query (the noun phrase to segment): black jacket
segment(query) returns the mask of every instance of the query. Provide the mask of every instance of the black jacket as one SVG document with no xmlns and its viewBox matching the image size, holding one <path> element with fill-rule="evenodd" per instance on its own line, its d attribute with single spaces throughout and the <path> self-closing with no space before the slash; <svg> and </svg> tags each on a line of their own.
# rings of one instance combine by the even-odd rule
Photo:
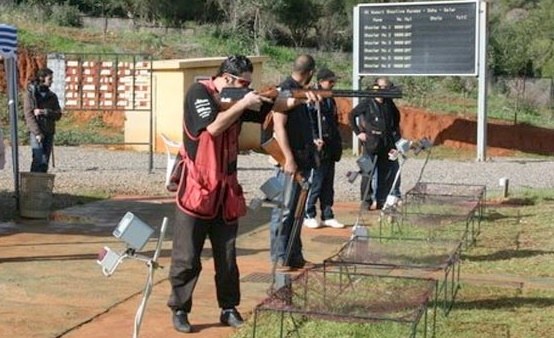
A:
<svg viewBox="0 0 554 338">
<path fill-rule="evenodd" d="M 364 146 L 369 153 L 381 153 L 386 152 L 395 147 L 395 142 L 401 138 L 400 129 L 400 115 L 399 111 L 394 103 L 391 99 L 385 99 L 382 104 L 372 98 L 363 100 L 349 113 L 349 122 L 350 126 L 356 135 L 365 132 L 368 139 Z M 355 120 L 359 117 L 359 125 Z"/>
<path fill-rule="evenodd" d="M 328 160 L 337 162 L 341 159 L 342 153 L 342 139 L 339 131 L 338 114 L 336 102 L 333 98 L 326 98 L 320 102 L 322 138 L 324 142 L 323 148 L 320 154 L 320 161 Z M 319 138 L 319 127 L 317 109 L 312 105 L 310 111 L 311 113 L 312 127 L 314 139 Z"/>
</svg>

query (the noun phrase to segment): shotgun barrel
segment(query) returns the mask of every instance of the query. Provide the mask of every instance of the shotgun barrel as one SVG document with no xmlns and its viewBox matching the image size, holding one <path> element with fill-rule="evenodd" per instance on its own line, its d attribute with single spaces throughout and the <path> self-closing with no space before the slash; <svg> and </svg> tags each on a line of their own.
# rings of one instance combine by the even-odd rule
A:
<svg viewBox="0 0 554 338">
<path fill-rule="evenodd" d="M 349 90 L 332 90 L 310 89 L 288 89 L 280 90 L 276 88 L 272 88 L 264 91 L 260 91 L 259 94 L 266 97 L 274 99 L 278 97 L 291 98 L 305 98 L 305 93 L 310 91 L 325 98 L 330 97 L 349 97 L 372 98 L 382 97 L 383 98 L 402 98 L 402 91 L 398 86 L 386 89 Z M 228 88 L 223 88 L 220 94 L 221 101 L 230 103 L 241 99 L 249 92 L 254 89 L 248 88 L 240 88 L 226 87 Z"/>
</svg>

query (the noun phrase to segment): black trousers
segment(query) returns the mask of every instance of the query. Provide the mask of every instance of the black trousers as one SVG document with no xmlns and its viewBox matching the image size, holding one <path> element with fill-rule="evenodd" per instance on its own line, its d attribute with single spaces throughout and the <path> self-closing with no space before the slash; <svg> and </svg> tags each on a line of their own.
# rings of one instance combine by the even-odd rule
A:
<svg viewBox="0 0 554 338">
<path fill-rule="evenodd" d="M 376 167 L 372 177 L 363 176 L 361 180 L 360 191 L 361 195 L 361 199 L 370 204 L 373 200 L 377 202 L 377 208 L 381 209 L 385 202 L 394 182 L 396 174 L 399 169 L 398 161 L 392 161 L 388 159 L 388 153 L 383 151 L 377 153 Z M 400 196 L 400 180 L 398 180 L 395 187 L 392 191 L 392 195 Z M 375 153 L 368 153 L 366 150 L 364 154 L 370 155 L 373 160 Z M 372 181 L 376 177 L 375 187 Z M 369 183 L 369 189 L 367 195 L 364 194 L 368 188 Z"/>
<path fill-rule="evenodd" d="M 231 308 L 237 306 L 240 302 L 239 270 L 236 261 L 236 250 L 235 246 L 238 226 L 238 222 L 228 224 L 221 218 L 210 220 L 198 219 L 184 213 L 176 206 L 176 221 L 174 226 L 172 256 L 169 278 L 171 286 L 171 294 L 167 304 L 173 311 L 182 310 L 189 313 L 192 307 L 192 296 L 202 268 L 201 259 L 202 251 L 207 235 L 210 239 L 215 269 L 215 281 L 218 304 L 220 308 Z"/>
<path fill-rule="evenodd" d="M 334 203 L 334 189 L 335 167 L 335 162 L 332 160 L 322 160 L 319 167 L 314 170 L 314 173 L 311 188 L 308 196 L 306 208 L 306 218 L 315 218 L 317 213 L 316 210 L 316 203 L 319 198 L 320 203 L 321 215 L 322 221 L 335 218 L 332 208 Z"/>
</svg>

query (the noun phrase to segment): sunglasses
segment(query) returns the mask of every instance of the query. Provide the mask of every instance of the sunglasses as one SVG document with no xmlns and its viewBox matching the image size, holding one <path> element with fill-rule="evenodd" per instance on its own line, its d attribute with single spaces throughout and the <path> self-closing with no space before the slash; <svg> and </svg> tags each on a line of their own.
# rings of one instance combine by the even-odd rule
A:
<svg viewBox="0 0 554 338">
<path fill-rule="evenodd" d="M 252 81 L 238 76 L 231 74 L 227 74 L 231 77 L 236 80 L 238 84 L 245 87 L 249 87 Z"/>
</svg>

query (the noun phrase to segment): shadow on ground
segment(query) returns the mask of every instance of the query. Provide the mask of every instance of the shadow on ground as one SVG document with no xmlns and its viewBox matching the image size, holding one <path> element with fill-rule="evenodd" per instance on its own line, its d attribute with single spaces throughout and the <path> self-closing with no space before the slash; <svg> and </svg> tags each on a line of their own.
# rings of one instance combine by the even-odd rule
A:
<svg viewBox="0 0 554 338">
<path fill-rule="evenodd" d="M 532 250 L 501 250 L 499 251 L 485 255 L 471 255 L 463 254 L 461 258 L 464 260 L 476 262 L 489 261 L 509 260 L 515 258 L 527 258 L 549 254 L 553 254 L 554 251 Z"/>
<path fill-rule="evenodd" d="M 51 210 L 54 211 L 77 205 L 81 205 L 92 202 L 101 200 L 101 198 L 97 198 L 86 196 L 63 194 L 55 194 L 53 196 Z M 13 192 L 4 190 L 0 192 L 0 223 L 12 221 L 19 217 L 16 207 L 16 200 Z"/>
<path fill-rule="evenodd" d="M 54 234 L 70 234 L 75 235 L 80 234 L 90 236 L 111 236 L 112 232 L 126 212 L 131 212 L 154 229 L 159 229 L 164 217 L 168 217 L 168 228 L 166 234 L 166 239 L 172 238 L 175 215 L 175 203 L 172 198 L 162 197 L 122 197 L 115 199 L 104 199 L 62 194 L 55 194 L 49 220 L 43 219 L 28 219 L 19 217 L 15 207 L 15 200 L 9 192 L 1 192 L 0 197 L 0 236 L 21 233 Z M 263 206 L 255 211 L 249 210 L 247 215 L 239 220 L 239 234 L 254 231 L 261 227 L 269 221 L 272 208 L 268 206 Z"/>
<path fill-rule="evenodd" d="M 546 308 L 554 306 L 554 299 L 546 297 L 501 297 L 503 298 L 478 300 L 470 301 L 457 301 L 454 306 L 458 310 L 466 310 L 479 309 L 483 310 L 508 309 L 519 307 L 527 306 L 535 308 Z"/>
</svg>

